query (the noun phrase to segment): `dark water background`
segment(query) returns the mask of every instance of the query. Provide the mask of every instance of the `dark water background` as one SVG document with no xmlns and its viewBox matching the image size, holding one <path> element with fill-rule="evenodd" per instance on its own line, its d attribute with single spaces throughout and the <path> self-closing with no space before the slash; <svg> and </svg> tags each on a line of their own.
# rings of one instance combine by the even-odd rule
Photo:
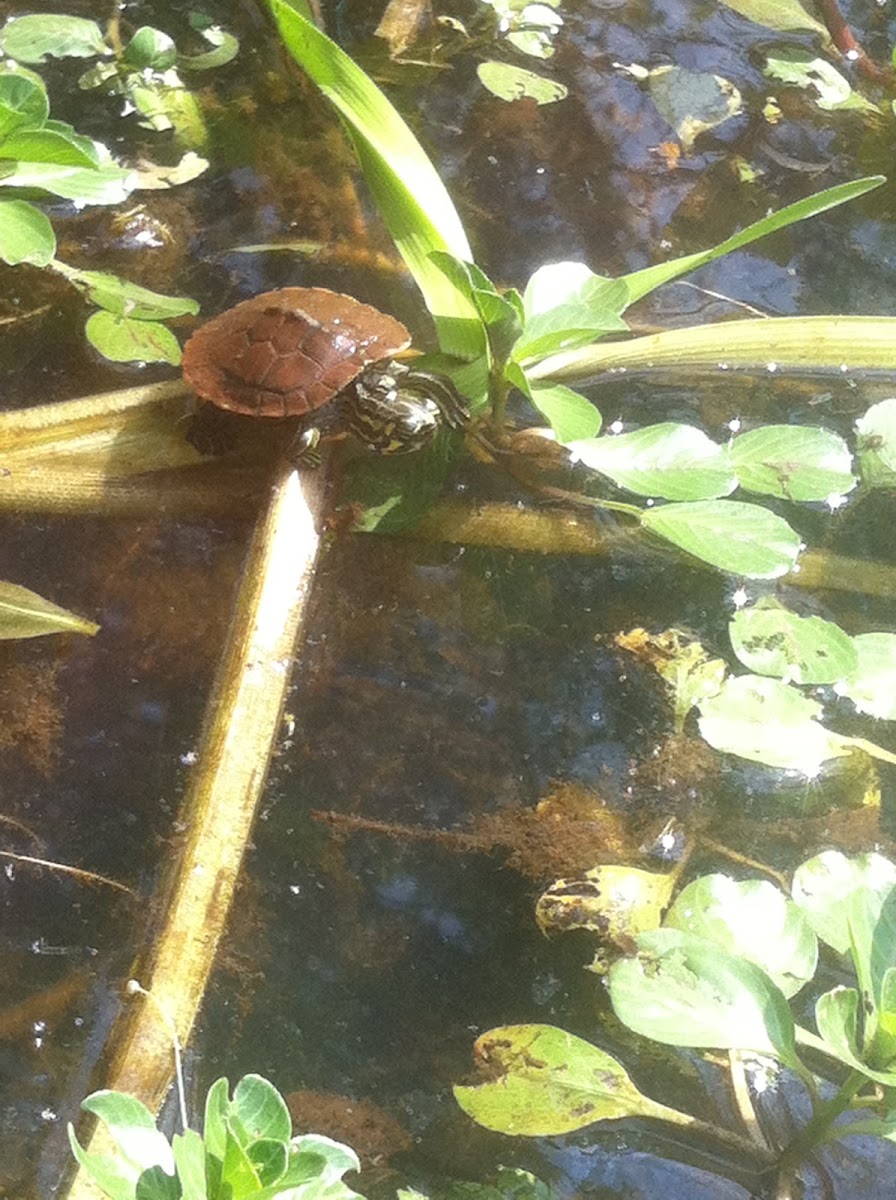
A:
<svg viewBox="0 0 896 1200">
<path fill-rule="evenodd" d="M 391 1196 L 397 1179 L 483 1178 L 496 1162 L 524 1164 L 549 1179 L 563 1196 L 741 1198 L 750 1191 L 717 1175 L 707 1150 L 637 1126 L 593 1128 L 574 1138 L 522 1143 L 478 1131 L 456 1108 L 449 1087 L 469 1072 L 474 1036 L 498 1023 L 553 1021 L 618 1052 L 650 1095 L 722 1123 L 734 1122 L 718 1079 L 694 1061 L 651 1056 L 607 1020 L 584 935 L 546 940 L 534 926 L 533 901 L 559 871 L 546 857 L 514 858 L 515 841 L 476 854 L 418 831 L 468 831 L 489 814 L 514 818 L 564 787 L 598 795 L 640 830 L 672 816 L 731 825 L 750 809 L 754 824 L 733 834 L 745 850 L 786 868 L 826 845 L 891 850 L 887 775 L 881 819 L 796 820 L 814 805 L 812 789 L 795 790 L 785 825 L 769 818 L 779 781 L 737 766 L 700 788 L 679 761 L 664 773 L 645 770 L 671 730 L 660 691 L 611 641 L 620 629 L 685 627 L 722 652 L 736 582 L 629 539 L 604 560 L 568 560 L 374 537 L 334 537 L 316 583 L 314 615 L 289 696 L 295 723 L 276 760 L 235 913 L 189 1066 L 197 1097 L 217 1075 L 258 1071 L 324 1117 L 327 1093 L 377 1105 L 369 1189 Z M 673 137 L 645 91 L 612 63 L 673 64 L 724 75 L 740 88 L 753 115 L 771 90 L 756 62 L 774 36 L 714 3 L 580 3 L 569 8 L 549 71 L 571 88 L 568 100 L 545 108 L 497 101 L 478 84 L 472 52 L 439 71 L 408 69 L 389 90 L 434 158 L 467 224 L 478 260 L 496 282 L 520 286 L 540 263 L 571 258 L 613 275 L 707 246 L 768 211 L 828 185 L 892 167 L 894 119 L 826 113 L 790 92 L 778 126 L 744 114 L 704 137 L 674 169 L 654 149 Z M 176 841 L 178 801 L 220 647 L 249 523 L 48 519 L 25 513 L 1 518 L 0 573 L 102 623 L 97 639 L 8 644 L 0 658 L 8 713 L 28 707 L 18 739 L 2 746 L 2 813 L 38 834 L 41 854 L 116 877 L 149 897 L 165 854 Z M 133 216 L 113 227 L 108 211 L 60 212 L 61 258 L 199 298 L 207 315 L 255 292 L 286 284 L 324 285 L 351 292 L 401 316 L 425 344 L 428 328 L 409 280 L 369 264 L 388 244 L 352 174 L 348 153 L 326 110 L 288 65 L 253 5 L 205 5 L 243 41 L 238 62 L 200 81 L 212 139 L 210 172 L 185 188 L 134 197 Z M 40 995 L 0 1039 L 0 1197 L 51 1197 L 65 1156 L 61 1130 L 84 1094 L 139 937 L 139 907 L 65 878 L 9 867 L 2 882 L 0 1011 Z M 827 214 L 696 273 L 694 283 L 773 313 L 894 313 L 894 191 L 890 184 L 865 200 Z M 816 420 L 847 435 L 855 417 L 891 388 L 852 379 L 691 381 L 683 378 L 606 384 L 593 392 L 607 422 L 686 419 L 721 438 L 728 420 Z M 149 378 L 150 372 L 108 367 L 84 349 L 78 302 L 67 299 L 52 330 L 3 378 L 5 406 L 72 397 Z M 164 134 L 154 139 L 72 84 L 79 63 L 46 67 L 54 113 L 123 154 L 174 155 Z M 877 494 L 856 514 L 798 514 L 812 546 L 888 562 L 894 559 L 889 497 Z M 895 1172 L 889 1148 L 854 1146 L 830 1156 L 810 1195 L 890 1196 Z M 636 312 L 644 326 L 699 323 L 733 314 L 728 302 L 672 284 Z M 890 599 L 786 594 L 783 598 L 858 631 L 896 628 Z M 341 4 L 325 14 L 328 31 L 363 60 L 379 13 Z M 314 238 L 341 250 L 318 258 L 233 253 L 235 245 Z M 853 5 L 855 28 L 882 59 L 894 35 L 879 7 Z M 187 4 L 132 4 L 126 17 L 183 35 Z M 463 495 L 514 493 L 485 469 L 465 465 L 448 486 Z M 754 184 L 736 182 L 734 153 L 765 170 Z M 35 854 L 34 839 L 10 826 L 8 847 Z M 321 811 L 355 817 L 336 838 Z M 163 244 L 149 252 L 134 235 L 149 227 Z M 101 19 L 106 10 L 80 3 L 66 10 Z M 7 295 L 24 286 L 21 273 L 4 272 Z"/>
</svg>

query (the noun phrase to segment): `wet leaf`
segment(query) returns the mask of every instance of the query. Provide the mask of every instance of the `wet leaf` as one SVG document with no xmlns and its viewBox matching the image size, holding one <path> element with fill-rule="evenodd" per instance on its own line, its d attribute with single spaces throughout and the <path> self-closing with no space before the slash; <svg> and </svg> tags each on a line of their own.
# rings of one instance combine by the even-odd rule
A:
<svg viewBox="0 0 896 1200">
<path fill-rule="evenodd" d="M 166 1137 L 157 1129 L 155 1120 L 146 1106 L 136 1098 L 122 1093 L 107 1090 L 96 1092 L 87 1097 L 81 1104 L 82 1109 L 93 1114 L 105 1125 L 126 1161 L 139 1172 L 154 1166 L 160 1166 L 169 1174 L 174 1175 L 174 1161 L 170 1145 Z"/>
<path fill-rule="evenodd" d="M 828 61 L 811 52 L 795 46 L 782 46 L 767 56 L 764 74 L 769 78 L 814 92 L 813 98 L 820 108 L 828 111 L 837 110 L 856 110 L 866 112 L 881 112 L 880 108 L 855 92 L 847 79 Z"/>
<path fill-rule="evenodd" d="M 836 624 L 817 616 L 801 617 L 789 612 L 773 599 L 763 599 L 753 606 L 736 612 L 729 625 L 729 634 L 734 651 L 741 663 L 753 673 L 777 677 L 797 684 L 830 684 L 847 679 L 857 669 L 858 655 L 855 641 Z M 894 681 L 896 685 L 896 637 L 894 637 Z"/>
<path fill-rule="evenodd" d="M 192 151 L 188 151 L 182 157 L 179 163 L 172 165 L 152 164 L 142 161 L 140 166 L 135 170 L 137 181 L 135 190 L 163 190 L 192 181 L 208 169 L 209 161 Z"/>
<path fill-rule="evenodd" d="M 786 574 L 795 565 L 801 546 L 800 538 L 784 519 L 760 506 L 725 500 L 669 504 L 644 512 L 641 519 L 644 528 L 671 542 L 698 558 L 718 568 L 751 578 L 770 579 Z"/>
<path fill-rule="evenodd" d="M 736 881 L 723 874 L 712 874 L 693 881 L 677 896 L 665 918 L 664 925 L 715 943 L 728 953 L 742 957 L 760 967 L 789 999 L 814 977 L 817 964 L 817 943 L 815 935 L 799 907 L 767 880 Z"/>
<path fill-rule="evenodd" d="M 716 127 L 742 111 L 743 104 L 740 92 L 730 81 L 718 75 L 693 71 L 677 66 L 664 66 L 649 72 L 649 86 L 652 98 L 660 114 L 676 132 L 686 154 L 690 154 L 697 136 Z"/>
<path fill-rule="evenodd" d="M 810 778 L 816 777 L 825 761 L 851 752 L 843 739 L 819 725 L 816 719 L 821 713 L 821 706 L 779 680 L 753 675 L 728 678 L 718 694 L 700 704 L 699 730 L 704 739 L 717 750 L 770 766 L 799 772 Z"/>
<path fill-rule="evenodd" d="M 672 1120 L 682 1117 L 639 1093 L 623 1067 L 606 1052 L 571 1034 L 550 1026 L 536 1024 L 500 1027 L 480 1036 L 475 1045 L 475 1056 L 486 1077 L 478 1086 L 455 1086 L 453 1090 L 460 1107 L 483 1127 L 514 1136 L 554 1136 L 580 1129 L 596 1121 L 634 1116 L 657 1116 Z"/>
<path fill-rule="evenodd" d="M 849 676 L 836 687 L 837 693 L 850 699 L 859 711 L 880 719 L 896 720 L 896 635 L 883 632 L 873 632 L 854 636 L 851 640 L 856 654 L 855 666 Z"/>
<path fill-rule="evenodd" d="M 456 442 L 453 436 L 443 432 L 432 447 L 415 454 L 391 457 L 362 455 L 352 459 L 345 467 L 344 498 L 346 503 L 357 512 L 352 529 L 365 532 L 395 533 L 414 526 L 433 504 L 441 491 Z"/>
<path fill-rule="evenodd" d="M 550 3 L 527 3 L 519 13 L 506 36 L 507 41 L 521 52 L 530 56 L 545 59 L 554 55 L 554 41 L 564 23 L 559 13 L 555 11 L 555 5 L 559 0 L 554 0 L 554 6 Z"/>
<path fill-rule="evenodd" d="M 821 940 L 841 954 L 847 953 L 851 944 L 848 919 L 848 902 L 853 893 L 862 889 L 873 892 L 883 899 L 896 889 L 896 866 L 880 854 L 872 853 L 849 857 L 838 851 L 831 850 L 823 852 L 801 864 L 793 874 L 792 896 Z"/>
<path fill-rule="evenodd" d="M 712 499 L 727 495 L 736 487 L 737 481 L 729 465 L 727 451 L 694 426 L 669 422 L 651 426 L 629 433 L 569 443 L 570 452 L 586 466 L 611 478 L 616 484 L 640 495 L 660 497 L 671 500 L 693 500 Z"/>
<path fill-rule="evenodd" d="M 591 930 L 607 941 L 617 945 L 624 945 L 639 933 L 658 927 L 676 884 L 674 874 L 653 872 L 622 865 L 606 864 L 587 871 L 581 880 L 559 880 L 543 893 L 536 904 L 536 920 L 544 933 L 578 928 Z"/>
<path fill-rule="evenodd" d="M 41 267 L 47 266 L 52 260 L 56 251 L 56 240 L 50 221 L 43 212 L 27 202 L 26 201 L 0 201 L 0 259 L 10 265 L 29 263 Z"/>
<path fill-rule="evenodd" d="M 292 1134 L 292 1122 L 284 1099 L 271 1083 L 259 1075 L 249 1074 L 240 1079 L 235 1088 L 230 1105 L 231 1115 L 237 1119 L 239 1126 L 247 1132 L 247 1141 L 259 1139 L 288 1141 Z"/>
<path fill-rule="evenodd" d="M 110 55 L 112 51 L 105 41 L 98 25 L 92 20 L 58 13 L 13 17 L 0 30 L 0 51 L 16 61 L 29 64 L 44 63 L 48 57 L 90 57 Z"/>
<path fill-rule="evenodd" d="M 218 68 L 230 62 L 237 56 L 240 47 L 238 39 L 232 34 L 215 25 L 201 31 L 202 35 L 212 48 L 206 52 L 194 55 L 178 55 L 177 65 L 183 69 L 200 71 Z"/>
<path fill-rule="evenodd" d="M 660 929 L 638 937 L 639 955 L 619 960 L 611 966 L 607 982 L 615 1014 L 633 1031 L 663 1044 L 701 1048 L 732 1049 L 772 1054 L 788 1065 L 795 1061 L 794 1023 L 783 993 L 760 968 L 742 958 L 726 953 L 718 945 L 673 929 Z"/>
<path fill-rule="evenodd" d="M 477 73 L 480 81 L 487 90 L 500 99 L 507 101 L 512 101 L 526 98 L 534 100 L 537 105 L 549 104 L 565 99 L 569 91 L 562 83 L 544 77 L 525 69 L 503 61 L 490 60 L 478 64 Z"/>
<path fill-rule="evenodd" d="M 30 590 L 10 582 L 0 582 L 0 639 L 20 639 L 59 633 L 77 633 L 92 636 L 98 632 L 100 626 L 50 602 Z"/>
<path fill-rule="evenodd" d="M 0 64 L 0 141 L 10 136 L 15 130 L 25 127 L 39 128 L 45 123 L 49 115 L 49 101 L 43 83 L 37 75 L 26 69 Z"/>
<path fill-rule="evenodd" d="M 825 42 L 829 42 L 830 38 L 826 27 L 809 10 L 802 0 L 722 0 L 725 5 L 758 24 L 780 31 L 805 30 L 821 35 Z"/>
<path fill-rule="evenodd" d="M 154 292 L 110 273 L 79 270 L 65 266 L 61 271 L 77 286 L 85 290 L 87 297 L 92 303 L 117 315 L 130 317 L 142 321 L 165 320 L 184 315 L 193 315 L 199 311 L 199 303 L 188 297 L 168 296 Z"/>
<path fill-rule="evenodd" d="M 857 446 L 860 469 L 864 481 L 875 486 L 891 487 L 896 486 L 896 399 L 890 398 L 871 406 L 864 415 L 856 420 Z"/>
<path fill-rule="evenodd" d="M 731 445 L 731 462 L 741 486 L 750 491 L 796 501 L 827 501 L 833 496 L 842 496 L 852 491 L 856 484 L 850 451 L 844 440 L 834 433 L 820 428 L 805 426 L 768 425 L 735 437 Z"/>
<path fill-rule="evenodd" d="M 88 319 L 85 329 L 89 342 L 105 357 L 116 362 L 167 362 L 177 366 L 180 362 L 181 354 L 180 346 L 174 334 L 165 326 L 156 322 L 139 320 L 119 316 L 104 310 L 95 313 Z"/>
<path fill-rule="evenodd" d="M 123 55 L 124 63 L 137 70 L 150 69 L 154 71 L 164 71 L 173 66 L 177 59 L 176 47 L 172 38 L 162 31 L 149 26 L 143 26 L 136 30 L 125 48 Z"/>
<path fill-rule="evenodd" d="M 531 401 L 546 419 L 561 444 L 576 439 L 594 436 L 599 432 L 602 420 L 600 412 L 588 398 L 562 384 L 531 387 L 530 395 Z"/>
<path fill-rule="evenodd" d="M 37 188 L 57 196 L 83 204 L 105 205 L 118 203 L 127 198 L 137 181 L 134 172 L 109 163 L 90 169 L 74 166 L 59 165 L 52 163 L 19 161 L 15 164 L 15 168 L 10 174 L 0 177 L 0 186 Z"/>
</svg>

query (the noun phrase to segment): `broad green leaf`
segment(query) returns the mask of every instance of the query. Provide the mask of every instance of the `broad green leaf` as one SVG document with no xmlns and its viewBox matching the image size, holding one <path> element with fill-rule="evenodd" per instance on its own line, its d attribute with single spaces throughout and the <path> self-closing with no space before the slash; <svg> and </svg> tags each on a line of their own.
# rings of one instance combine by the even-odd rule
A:
<svg viewBox="0 0 896 1200">
<path fill-rule="evenodd" d="M 858 655 L 854 640 L 836 624 L 817 616 L 801 617 L 786 610 L 774 598 L 766 598 L 751 607 L 737 611 L 729 624 L 729 634 L 734 651 L 741 663 L 752 673 L 777 677 L 798 684 L 833 684 L 846 679 L 857 669 Z"/>
<path fill-rule="evenodd" d="M 25 201 L 0 201 L 0 259 L 11 266 L 26 262 L 39 267 L 47 266 L 53 259 L 56 248 L 56 240 L 50 221 L 43 212 Z"/>
<path fill-rule="evenodd" d="M 91 140 L 76 134 L 63 125 L 59 128 L 54 128 L 55 123 L 48 122 L 40 129 L 22 128 L 11 133 L 9 137 L 0 142 L 0 160 L 14 159 L 23 162 L 45 163 L 61 166 L 76 166 L 93 170 L 97 168 L 97 152 Z"/>
<path fill-rule="evenodd" d="M 485 1081 L 476 1086 L 454 1086 L 454 1095 L 462 1109 L 483 1127 L 513 1136 L 555 1136 L 580 1129 L 596 1121 L 634 1116 L 648 1116 L 681 1121 L 681 1116 L 639 1093 L 622 1066 L 606 1052 L 580 1038 L 551 1026 L 537 1024 L 500 1027 L 477 1038 L 475 1049 L 476 1061 L 484 1065 Z"/>
<path fill-rule="evenodd" d="M 240 1140 L 233 1132 L 228 1121 L 221 1175 L 221 1195 L 226 1196 L 252 1196 L 260 1191 L 261 1183 L 253 1164 Z"/>
<path fill-rule="evenodd" d="M 204 1115 L 203 1136 L 208 1153 L 222 1161 L 226 1146 L 227 1128 L 226 1122 L 229 1109 L 229 1083 L 226 1077 L 221 1077 L 210 1086 L 206 1096 Z"/>
<path fill-rule="evenodd" d="M 174 1134 L 172 1141 L 172 1151 L 177 1170 L 177 1177 L 181 1185 L 183 1200 L 208 1200 L 208 1193 L 206 1185 L 206 1148 L 202 1136 L 194 1130 L 187 1129 L 183 1134 Z"/>
<path fill-rule="evenodd" d="M 816 427 L 780 425 L 770 425 L 736 436 L 731 443 L 731 462 L 741 486 L 750 491 L 796 501 L 827 501 L 851 492 L 856 484 L 850 451 L 844 440 L 832 432 Z"/>
<path fill-rule="evenodd" d="M 125 1161 L 120 1155 L 92 1153 L 84 1149 L 77 1140 L 73 1126 L 70 1122 L 67 1127 L 70 1145 L 75 1158 L 91 1181 L 97 1185 L 110 1200 L 134 1200 L 136 1183 L 140 1173 L 140 1168 Z"/>
<path fill-rule="evenodd" d="M 634 1032 L 668 1045 L 740 1050 L 771 1054 L 790 1066 L 795 1062 L 794 1022 L 783 993 L 761 969 L 745 959 L 724 952 L 717 944 L 666 928 L 640 935 L 637 956 L 620 959 L 610 967 L 608 982 L 611 1001 L 617 1016 Z"/>
<path fill-rule="evenodd" d="M 861 886 L 850 893 L 845 902 L 853 962 L 866 1006 L 866 1018 L 871 1026 L 868 1004 L 872 1007 L 876 1017 L 880 1010 L 884 976 L 896 962 L 896 889 L 885 891 Z M 869 1031 L 866 1027 L 866 1045 L 870 1039 Z"/>
<path fill-rule="evenodd" d="M 526 99 L 534 100 L 537 105 L 546 105 L 565 99 L 569 93 L 565 85 L 513 64 L 496 60 L 489 60 L 478 64 L 477 73 L 480 81 L 487 90 L 500 99 L 507 101 Z"/>
<path fill-rule="evenodd" d="M 794 995 L 814 976 L 817 964 L 817 943 L 815 935 L 799 908 L 775 886 L 764 880 L 736 881 L 722 874 L 712 874 L 693 881 L 677 896 L 665 918 L 664 925 L 715 943 L 728 953 L 742 957 L 762 968 L 788 998 Z"/>
<path fill-rule="evenodd" d="M 628 433 L 569 443 L 569 448 L 574 457 L 588 467 L 609 477 L 618 485 L 641 495 L 656 496 L 671 500 L 702 500 L 726 496 L 736 488 L 737 481 L 729 465 L 727 451 L 694 426 L 675 423 L 662 423 Z"/>
<path fill-rule="evenodd" d="M 137 70 L 150 69 L 154 71 L 164 71 L 173 66 L 177 59 L 177 51 L 173 39 L 162 31 L 146 25 L 136 30 L 124 50 L 123 59 L 124 63 Z"/>
<path fill-rule="evenodd" d="M 110 273 L 79 270 L 59 262 L 55 268 L 78 287 L 84 290 L 89 300 L 94 304 L 118 316 L 125 316 L 142 321 L 165 320 L 184 315 L 193 315 L 199 311 L 199 304 L 191 298 L 165 295 L 150 290 Z"/>
<path fill-rule="evenodd" d="M 271 1083 L 259 1075 L 250 1074 L 243 1077 L 236 1086 L 231 1104 L 231 1111 L 252 1139 L 271 1139 L 279 1141 L 288 1141 L 292 1131 L 291 1119 L 284 1099 Z"/>
<path fill-rule="evenodd" d="M 850 858 L 838 851 L 828 850 L 802 863 L 793 874 L 792 896 L 821 940 L 843 955 L 850 949 L 851 943 L 848 922 L 848 904 L 850 896 L 858 889 L 869 890 L 884 898 L 896 890 L 896 866 L 880 854 L 870 853 Z"/>
<path fill-rule="evenodd" d="M 890 398 L 882 401 L 868 409 L 864 415 L 856 420 L 857 448 L 860 472 L 864 483 L 869 486 L 891 488 L 896 487 L 896 399 Z"/>
<path fill-rule="evenodd" d="M 624 282 L 596 275 L 582 263 L 563 262 L 542 266 L 530 278 L 523 297 L 524 325 L 522 334 L 513 351 L 513 359 L 518 362 L 530 362 L 566 348 L 581 346 L 612 332 L 625 332 L 629 328 L 620 316 L 629 303 L 629 292 Z"/>
<path fill-rule="evenodd" d="M 140 1176 L 137 1182 L 134 1195 L 136 1200 L 181 1200 L 182 1192 L 177 1180 L 174 1176 L 163 1171 L 161 1167 L 156 1166 L 147 1169 Z"/>
<path fill-rule="evenodd" d="M 387 457 L 360 455 L 346 464 L 343 491 L 345 501 L 359 509 L 353 528 L 360 532 L 396 533 L 415 525 L 436 500 L 441 490 L 457 440 L 453 434 L 442 432 L 431 447 L 414 454 Z"/>
<path fill-rule="evenodd" d="M 850 699 L 859 711 L 880 719 L 896 720 L 896 635 L 883 632 L 856 635 L 851 639 L 856 655 L 856 662 L 853 670 L 845 680 L 838 684 L 836 692 Z"/>
<path fill-rule="evenodd" d="M 262 1138 L 249 1144 L 246 1148 L 246 1152 L 263 1186 L 269 1186 L 280 1181 L 284 1174 L 287 1166 L 288 1154 L 287 1142 L 276 1140 L 272 1138 Z"/>
<path fill-rule="evenodd" d="M 786 574 L 795 565 L 801 546 L 800 538 L 784 519 L 760 506 L 725 500 L 664 505 L 644 512 L 641 519 L 643 527 L 711 565 L 749 578 L 772 579 Z"/>
<path fill-rule="evenodd" d="M 775 213 L 751 224 L 712 248 L 637 271 L 622 277 L 629 288 L 632 302 L 644 296 L 659 286 L 729 253 L 752 243 L 760 238 L 856 198 L 884 183 L 882 176 L 871 176 L 827 189 L 789 205 Z"/>
<path fill-rule="evenodd" d="M 820 108 L 827 111 L 844 110 L 879 113 L 881 109 L 853 90 L 847 78 L 825 59 L 812 52 L 796 46 L 780 46 L 767 55 L 764 73 L 766 77 L 806 90 Z"/>
<path fill-rule="evenodd" d="M 815 1007 L 816 1022 L 819 1034 L 838 1060 L 887 1087 L 896 1087 L 896 1070 L 881 1070 L 865 1061 L 862 1049 L 859 1045 L 858 1016 L 860 997 L 855 989 L 840 986 L 820 996 Z"/>
<path fill-rule="evenodd" d="M 175 1173 L 174 1159 L 169 1141 L 157 1128 L 153 1115 L 143 1103 L 130 1095 L 107 1090 L 92 1093 L 80 1104 L 84 1110 L 93 1114 L 104 1124 L 126 1160 L 142 1171 L 158 1164 L 169 1176 Z"/>
<path fill-rule="evenodd" d="M 35 73 L 23 68 L 0 64 L 0 141 L 11 135 L 15 130 L 26 127 L 39 128 L 45 123 L 49 115 L 49 101 L 43 82 Z"/>
<path fill-rule="evenodd" d="M 33 64 L 45 62 L 48 57 L 91 57 L 109 55 L 112 51 L 105 41 L 98 25 L 91 20 L 59 13 L 13 17 L 0 30 L 0 52 L 19 62 Z"/>
<path fill-rule="evenodd" d="M 458 215 L 442 181 L 411 131 L 383 94 L 345 53 L 303 16 L 297 0 L 268 0 L 269 7 L 287 49 L 346 120 L 367 182 L 383 218 L 424 297 L 437 328 L 441 349 L 446 353 L 470 361 L 485 357 L 484 328 L 468 298 L 450 282 L 429 255 L 441 249 L 466 262 L 474 258 Z"/>
<path fill-rule="evenodd" d="M 536 904 L 536 920 L 544 933 L 581 929 L 588 929 L 600 935 L 602 940 L 621 945 L 639 933 L 658 927 L 677 882 L 675 873 L 659 873 L 617 864 L 606 864 L 586 871 L 581 879 L 559 880 L 543 893 Z"/>
<path fill-rule="evenodd" d="M 728 79 L 710 73 L 693 71 L 683 67 L 666 65 L 650 71 L 648 82 L 651 95 L 659 113 L 675 131 L 681 142 L 685 154 L 691 154 L 696 137 L 740 113 L 743 107 L 742 95 Z"/>
<path fill-rule="evenodd" d="M 595 436 L 599 432 L 602 421 L 600 412 L 588 398 L 562 384 L 532 387 L 529 391 L 530 399 L 539 412 L 546 418 L 557 439 L 561 444 Z"/>
<path fill-rule="evenodd" d="M 97 168 L 58 165 L 54 163 L 18 161 L 11 174 L 0 176 L 0 186 L 30 188 L 37 188 L 57 196 L 83 204 L 105 205 L 118 203 L 127 198 L 136 183 L 135 172 L 107 162 Z"/>
<path fill-rule="evenodd" d="M 816 718 L 822 714 L 820 705 L 779 680 L 753 675 L 727 678 L 718 694 L 703 701 L 700 706 L 699 729 L 702 736 L 715 749 L 770 766 L 799 772 L 810 778 L 816 777 L 827 760 L 851 752 L 843 740 L 817 723 Z"/>
<path fill-rule="evenodd" d="M 127 317 L 120 317 L 103 309 L 91 315 L 86 324 L 85 331 L 90 342 L 102 355 L 111 361 L 130 362 L 166 362 L 178 366 L 181 356 L 180 345 L 172 332 L 165 326 L 157 322 L 138 320 Z"/>
<path fill-rule="evenodd" d="M 820 35 L 826 43 L 830 40 L 827 29 L 807 7 L 803 0 L 721 0 L 726 6 L 757 23 L 779 31 L 805 30 Z"/>
<path fill-rule="evenodd" d="M 26 588 L 7 582 L 0 582 L 0 639 L 22 639 L 58 633 L 78 633 L 92 636 L 98 632 L 100 626 L 52 603 Z"/>
</svg>

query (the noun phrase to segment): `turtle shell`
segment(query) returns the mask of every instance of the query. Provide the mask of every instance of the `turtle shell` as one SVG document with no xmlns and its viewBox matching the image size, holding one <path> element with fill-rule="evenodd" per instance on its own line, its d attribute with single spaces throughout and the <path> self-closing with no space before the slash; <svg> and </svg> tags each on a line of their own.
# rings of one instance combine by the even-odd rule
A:
<svg viewBox="0 0 896 1200">
<path fill-rule="evenodd" d="M 370 364 L 388 358 L 410 345 L 410 336 L 403 323 L 351 297 L 325 289 L 290 287 L 263 293 L 241 303 L 201 326 L 184 346 L 182 366 L 185 380 L 201 399 L 227 411 L 267 418 L 300 417 L 315 411 L 339 393 Z"/>
</svg>

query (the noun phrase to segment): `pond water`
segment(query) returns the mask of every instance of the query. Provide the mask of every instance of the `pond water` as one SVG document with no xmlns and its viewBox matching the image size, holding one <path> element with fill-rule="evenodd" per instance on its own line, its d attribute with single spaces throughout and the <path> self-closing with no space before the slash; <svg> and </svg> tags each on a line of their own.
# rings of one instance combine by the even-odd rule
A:
<svg viewBox="0 0 896 1200">
<path fill-rule="evenodd" d="M 717 844 L 786 871 L 819 849 L 880 850 L 892 857 L 891 767 L 880 765 L 882 807 L 833 811 L 824 779 L 807 784 L 711 752 L 696 738 L 674 741 L 670 707 L 656 675 L 615 640 L 632 629 L 684 629 L 722 655 L 740 582 L 624 532 L 605 555 L 569 557 L 334 532 L 315 580 L 312 617 L 295 665 L 283 734 L 218 967 L 187 1063 L 194 1103 L 217 1076 L 261 1072 L 289 1097 L 297 1122 L 355 1144 L 368 1168 L 360 1190 L 389 1197 L 400 1184 L 486 1178 L 498 1162 L 532 1169 L 562 1196 L 739 1198 L 764 1194 L 749 1157 L 720 1162 L 717 1146 L 642 1122 L 593 1126 L 567 1138 L 514 1139 L 480 1130 L 457 1108 L 450 1087 L 471 1074 L 474 1038 L 498 1024 L 552 1022 L 617 1053 L 650 1096 L 731 1128 L 737 1119 L 719 1069 L 641 1042 L 611 1019 L 587 932 L 545 938 L 535 923 L 535 901 L 547 885 L 604 860 L 665 864 L 644 851 L 673 817 L 690 843 L 706 833 L 714 848 L 696 851 L 700 871 L 732 869 Z M 253 514 L 228 520 L 61 518 L 23 512 L 2 516 L 0 574 L 100 622 L 98 637 L 5 643 L 0 681 L 4 845 L 12 851 L 76 865 L 127 884 L 132 896 L 14 863 L 4 873 L 0 1014 L 0 1196 L 23 1200 L 57 1195 L 68 1151 L 63 1129 L 92 1085 L 122 984 L 147 934 L 141 916 L 166 856 L 179 846 L 178 807 L 227 623 Z M 774 35 L 717 3 L 582 2 L 567 12 L 547 73 L 569 86 L 568 99 L 545 107 L 491 97 L 474 70 L 496 47 L 482 40 L 432 69 L 422 48 L 407 67 L 389 66 L 390 92 L 434 159 L 468 226 L 479 263 L 499 283 L 520 286 L 541 263 L 576 258 L 611 276 L 714 244 L 748 222 L 825 186 L 890 168 L 894 125 L 883 91 L 870 89 L 882 113 L 826 112 L 798 89 L 783 89 L 762 77 L 760 55 L 774 39 L 809 47 L 806 34 Z M 254 6 L 204 5 L 241 39 L 237 61 L 201 78 L 211 168 L 192 184 L 146 194 L 116 223 L 106 209 L 58 210 L 61 258 L 200 299 L 204 315 L 266 289 L 293 283 L 343 289 L 401 317 L 425 345 L 428 325 L 360 186 L 339 128 L 282 54 Z M 746 303 L 770 314 L 893 313 L 893 192 L 891 186 L 717 262 L 638 307 L 643 329 L 724 319 Z M 848 437 L 856 417 L 893 390 L 885 378 L 680 378 L 673 375 L 598 383 L 590 392 L 608 424 L 688 419 L 723 440 L 729 421 L 818 422 Z M 54 320 L 4 378 L 4 407 L 74 397 L 171 373 L 105 366 L 85 348 L 78 298 L 54 295 Z M 646 88 L 615 64 L 673 65 L 725 77 L 744 95 L 744 111 L 700 138 L 684 156 Z M 92 93 L 77 93 L 78 63 L 43 67 L 56 114 L 128 157 L 176 158 L 169 135 L 149 136 Z M 835 514 L 806 506 L 798 530 L 814 549 L 890 565 L 894 559 L 889 493 L 879 491 Z M 807 1172 L 806 1196 L 890 1196 L 896 1167 L 889 1144 L 854 1139 Z M 749 585 L 749 597 L 776 593 L 799 612 L 826 615 L 852 633 L 896 630 L 893 596 L 866 593 L 859 572 L 850 591 Z M 536 504 L 493 466 L 464 461 L 446 485 L 452 496 Z M 385 64 L 371 35 L 380 12 L 339 5 L 325 15 L 327 30 L 363 62 Z M 130 4 L 126 18 L 186 37 L 186 4 Z M 867 51 L 885 60 L 894 39 L 881 11 L 852 6 Z M 800 1095 L 784 1086 L 765 1114 L 783 1140 L 805 1118 Z M 246 253 L 235 248 L 294 240 L 323 244 L 320 254 Z M 845 719 L 847 728 L 894 749 L 892 728 Z M 29 277 L 4 269 L 5 295 L 30 305 Z M 760 116 L 764 98 L 774 92 L 782 109 L 774 124 Z M 482 16 L 471 3 L 448 14 L 473 28 Z M 87 2 L 68 11 L 98 17 Z"/>
</svg>

